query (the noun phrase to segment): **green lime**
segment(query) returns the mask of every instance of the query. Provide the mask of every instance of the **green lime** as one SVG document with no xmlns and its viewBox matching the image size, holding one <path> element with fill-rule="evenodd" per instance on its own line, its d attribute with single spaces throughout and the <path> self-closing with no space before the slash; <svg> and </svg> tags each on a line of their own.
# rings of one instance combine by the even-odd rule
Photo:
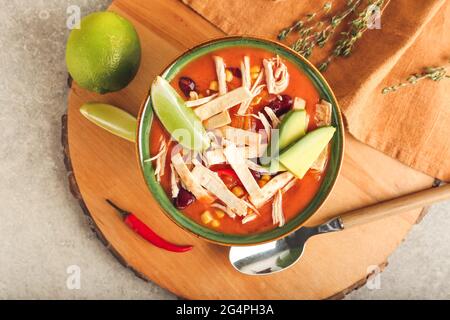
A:
<svg viewBox="0 0 450 320">
<path fill-rule="evenodd" d="M 201 151 L 207 149 L 210 145 L 210 140 L 207 135 L 202 123 L 192 109 L 186 106 L 185 102 L 170 84 L 164 79 L 158 76 L 152 85 L 151 90 L 151 96 L 153 107 L 158 117 L 166 129 L 171 135 L 176 140 L 185 147 L 192 150 Z"/>
<path fill-rule="evenodd" d="M 112 105 L 99 103 L 86 103 L 80 108 L 80 112 L 89 120 L 104 129 L 122 138 L 135 142 L 136 137 L 137 121 L 135 117 L 124 111 Z"/>
<path fill-rule="evenodd" d="M 72 30 L 67 43 L 66 54 L 66 61 L 69 72 L 73 79 L 82 87 L 88 90 L 103 94 L 120 90 L 128 85 L 134 78 L 139 68 L 141 56 L 141 48 L 138 35 L 134 27 L 128 20 L 113 12 L 97 12 L 84 17 L 81 22 L 81 28 Z"/>
</svg>

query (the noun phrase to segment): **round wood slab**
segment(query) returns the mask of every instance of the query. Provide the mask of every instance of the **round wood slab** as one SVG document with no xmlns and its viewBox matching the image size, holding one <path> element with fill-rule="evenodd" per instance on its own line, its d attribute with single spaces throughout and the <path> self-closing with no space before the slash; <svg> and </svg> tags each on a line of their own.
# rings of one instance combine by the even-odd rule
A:
<svg viewBox="0 0 450 320">
<path fill-rule="evenodd" d="M 421 216 L 421 209 L 347 231 L 315 237 L 311 239 L 300 262 L 288 270 L 271 276 L 251 277 L 236 272 L 228 262 L 228 248 L 210 244 L 185 232 L 168 219 L 151 196 L 139 171 L 133 144 L 110 134 L 83 118 L 79 112 L 80 106 L 85 102 L 98 101 L 116 105 L 135 115 L 146 96 L 152 79 L 174 58 L 188 48 L 200 42 L 224 34 L 177 0 L 118 0 L 113 3 L 110 9 L 119 13 L 131 20 L 136 27 L 141 39 L 143 53 L 142 65 L 136 79 L 124 90 L 117 93 L 100 96 L 73 85 L 69 96 L 67 117 L 63 117 L 63 141 L 72 192 L 92 221 L 92 225 L 101 240 L 116 257 L 139 276 L 148 279 L 181 297 L 191 299 L 311 299 L 340 298 L 350 291 L 364 284 L 367 278 L 377 266 L 381 271 L 386 264 L 388 257 L 402 241 L 410 229 Z M 342 212 L 374 203 L 397 196 L 430 187 L 434 179 L 415 171 L 355 140 L 347 134 L 345 159 L 341 175 L 333 192 L 326 204 L 307 224 L 316 224 Z M 191 244 L 195 246 L 192 251 L 184 254 L 170 253 L 154 247 L 131 231 L 105 202 L 107 197 L 122 207 L 137 214 L 144 222 L 168 240 L 182 244 Z"/>
</svg>

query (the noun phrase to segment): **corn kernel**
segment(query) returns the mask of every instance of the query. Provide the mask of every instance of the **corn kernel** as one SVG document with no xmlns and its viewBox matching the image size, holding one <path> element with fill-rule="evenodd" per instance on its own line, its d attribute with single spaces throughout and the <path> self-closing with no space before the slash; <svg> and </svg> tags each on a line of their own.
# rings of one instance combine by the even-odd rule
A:
<svg viewBox="0 0 450 320">
<path fill-rule="evenodd" d="M 254 98 L 251 104 L 252 106 L 260 104 L 260 103 L 262 99 L 262 97 L 260 96 L 256 96 L 258 97 Z"/>
<path fill-rule="evenodd" d="M 251 74 L 251 78 L 252 80 L 256 80 L 258 78 L 259 74 L 258 72 L 252 72 Z"/>
<path fill-rule="evenodd" d="M 232 192 L 235 196 L 240 197 L 242 197 L 245 193 L 242 187 L 238 186 L 236 186 L 232 188 Z"/>
<path fill-rule="evenodd" d="M 262 175 L 261 180 L 266 181 L 266 182 L 270 180 L 271 178 L 271 176 L 269 175 Z"/>
<path fill-rule="evenodd" d="M 211 224 L 213 226 L 211 227 L 218 228 L 220 226 L 220 222 L 217 220 L 213 220 Z"/>
<path fill-rule="evenodd" d="M 221 219 L 225 216 L 225 212 L 223 212 L 223 211 L 219 209 L 215 209 L 215 213 L 218 218 Z"/>
<path fill-rule="evenodd" d="M 262 187 L 268 182 L 263 180 L 262 180 L 258 180 L 258 184 L 261 188 Z"/>
<path fill-rule="evenodd" d="M 233 75 L 231 71 L 227 69 L 225 72 L 226 76 L 226 82 L 231 82 L 233 79 Z"/>
<path fill-rule="evenodd" d="M 261 67 L 257 65 L 254 65 L 256 66 L 252 66 L 250 69 L 250 72 L 253 73 L 259 73 L 261 71 Z"/>
<path fill-rule="evenodd" d="M 212 91 L 218 91 L 218 82 L 214 80 L 213 82 L 212 80 L 209 86 L 209 89 Z"/>
<path fill-rule="evenodd" d="M 214 220 L 212 216 L 210 211 L 208 210 L 207 210 L 203 212 L 201 216 L 201 220 L 204 224 L 208 224 L 212 222 Z"/>
</svg>

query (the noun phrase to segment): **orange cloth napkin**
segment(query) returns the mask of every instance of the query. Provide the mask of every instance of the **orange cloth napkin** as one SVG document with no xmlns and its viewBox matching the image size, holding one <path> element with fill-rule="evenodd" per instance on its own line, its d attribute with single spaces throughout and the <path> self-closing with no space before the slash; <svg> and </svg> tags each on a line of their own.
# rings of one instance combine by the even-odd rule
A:
<svg viewBox="0 0 450 320">
<path fill-rule="evenodd" d="M 420 72 L 423 67 L 445 65 L 450 58 L 450 2 L 443 0 L 390 0 L 387 5 L 381 18 L 381 29 L 368 30 L 358 42 L 349 58 L 336 58 L 324 74 L 334 90 L 339 101 L 344 114 L 348 131 L 357 139 L 412 167 L 442 180 L 450 181 L 450 79 L 445 79 L 438 83 L 425 79 L 417 85 L 403 88 L 396 92 L 385 95 L 380 94 L 383 88 L 405 80 L 410 74 Z M 319 12 L 326 1 L 270 0 L 181 0 L 191 7 L 226 33 L 235 34 L 254 35 L 274 39 L 280 30 L 310 12 Z M 315 64 L 327 55 L 326 48 L 321 52 L 317 50 L 310 59 Z M 344 0 L 333 1 L 333 11 L 344 5 Z"/>
</svg>

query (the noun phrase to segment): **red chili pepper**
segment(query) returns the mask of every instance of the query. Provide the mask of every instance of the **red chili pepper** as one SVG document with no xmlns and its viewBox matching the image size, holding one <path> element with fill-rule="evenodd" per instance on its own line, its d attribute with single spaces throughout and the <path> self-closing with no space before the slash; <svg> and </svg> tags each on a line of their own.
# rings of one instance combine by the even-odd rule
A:
<svg viewBox="0 0 450 320">
<path fill-rule="evenodd" d="M 212 170 L 217 173 L 222 180 L 227 186 L 229 188 L 231 188 L 237 185 L 242 185 L 242 184 L 239 178 L 234 170 L 230 168 L 221 168 L 223 169 Z"/>
<path fill-rule="evenodd" d="M 238 179 L 238 177 L 234 170 L 232 169 L 220 169 L 216 171 L 219 176 L 225 175 L 232 176 L 234 178 Z"/>
<path fill-rule="evenodd" d="M 186 246 L 182 246 L 171 243 L 166 240 L 162 238 L 158 235 L 140 220 L 132 213 L 126 211 L 122 209 L 117 206 L 110 200 L 106 200 L 120 215 L 128 226 L 138 234 L 152 244 L 159 248 L 174 252 L 185 252 L 190 250 L 194 247 L 190 245 Z"/>
<path fill-rule="evenodd" d="M 219 176 L 219 177 L 223 178 L 225 176 L 231 177 L 232 179 L 237 181 L 239 184 L 241 183 L 239 178 L 236 173 L 233 169 L 228 169 L 228 168 L 226 169 L 222 169 L 216 170 L 216 172 Z"/>
</svg>

